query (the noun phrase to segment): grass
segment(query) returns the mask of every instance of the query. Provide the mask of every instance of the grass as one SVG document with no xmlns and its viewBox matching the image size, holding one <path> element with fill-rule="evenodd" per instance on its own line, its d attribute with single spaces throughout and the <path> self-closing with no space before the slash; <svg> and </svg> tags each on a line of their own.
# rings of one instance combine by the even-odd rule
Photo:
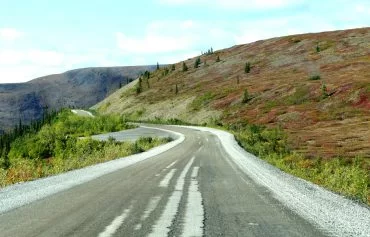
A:
<svg viewBox="0 0 370 237">
<path fill-rule="evenodd" d="M 52 157 L 48 159 L 38 159 L 34 160 L 28 159 L 18 159 L 14 160 L 8 170 L 0 169 L 0 187 L 22 182 L 33 180 L 40 178 L 58 174 L 96 164 L 116 159 L 120 157 L 124 157 L 146 151 L 152 148 L 170 141 L 170 138 L 162 138 L 162 139 L 147 137 L 143 137 L 134 142 L 123 142 L 109 141 L 103 142 L 92 140 L 91 138 L 85 139 L 80 139 L 76 141 L 76 145 L 74 150 L 62 156 L 56 157 Z"/>
<path fill-rule="evenodd" d="M 193 102 L 190 104 L 190 108 L 193 110 L 198 111 L 207 106 L 212 100 L 216 95 L 211 92 L 207 92 L 202 95 L 195 98 Z"/>
<path fill-rule="evenodd" d="M 234 125 L 227 127 L 235 136 L 240 145 L 248 151 L 284 171 L 293 175 L 307 180 L 324 187 L 330 190 L 370 205 L 370 176 L 368 171 L 370 170 L 370 164 L 367 159 L 360 157 L 353 159 L 340 158 L 324 159 L 318 157 L 314 158 L 308 158 L 300 154 L 291 151 L 288 146 L 284 132 L 277 128 L 273 129 L 269 129 L 264 127 L 253 125 L 248 125 L 236 126 Z"/>
<path fill-rule="evenodd" d="M 61 173 L 114 159 L 142 152 L 164 143 L 169 142 L 171 138 L 159 139 L 148 137 L 141 138 L 134 142 L 117 142 L 113 138 L 106 141 L 97 141 L 90 138 L 90 135 L 117 131 L 135 127 L 127 123 L 126 118 L 119 116 L 100 116 L 92 118 L 78 116 L 73 114 L 69 110 L 64 110 L 56 116 L 52 123 L 44 125 L 37 133 L 26 133 L 16 138 L 11 144 L 8 152 L 0 154 L 0 187 L 20 182 L 23 182 Z"/>
<path fill-rule="evenodd" d="M 286 104 L 289 105 L 299 105 L 303 104 L 309 100 L 310 93 L 309 88 L 308 88 L 304 86 L 297 88 L 294 93 L 284 98 L 284 101 L 286 101 Z"/>
</svg>

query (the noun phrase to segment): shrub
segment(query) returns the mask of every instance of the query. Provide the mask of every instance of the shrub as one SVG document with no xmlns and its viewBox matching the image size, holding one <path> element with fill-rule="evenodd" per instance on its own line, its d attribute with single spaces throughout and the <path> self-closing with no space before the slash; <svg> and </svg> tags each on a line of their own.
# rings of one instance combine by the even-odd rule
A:
<svg viewBox="0 0 370 237">
<path fill-rule="evenodd" d="M 319 75 L 314 75 L 309 78 L 311 80 L 320 80 L 321 78 L 321 76 Z"/>
<path fill-rule="evenodd" d="M 324 99 L 328 97 L 329 95 L 327 89 L 326 84 L 323 82 L 321 86 L 322 94 L 322 98 Z"/>
<path fill-rule="evenodd" d="M 251 65 L 248 61 L 245 65 L 244 71 L 246 72 L 244 73 L 250 73 L 251 69 Z"/>
<path fill-rule="evenodd" d="M 249 94 L 247 89 L 245 89 L 243 94 L 242 103 L 248 103 L 251 99 L 252 101 L 252 98 Z"/>
<path fill-rule="evenodd" d="M 182 67 L 182 71 L 184 72 L 188 71 L 188 68 L 185 62 L 183 62 Z"/>
<path fill-rule="evenodd" d="M 136 88 L 136 94 L 140 94 L 142 91 L 142 79 L 140 76 L 138 83 L 137 82 L 136 86 L 135 90 Z"/>
<path fill-rule="evenodd" d="M 201 63 L 201 60 L 199 56 L 195 61 L 194 66 L 194 68 L 198 68 Z"/>
</svg>

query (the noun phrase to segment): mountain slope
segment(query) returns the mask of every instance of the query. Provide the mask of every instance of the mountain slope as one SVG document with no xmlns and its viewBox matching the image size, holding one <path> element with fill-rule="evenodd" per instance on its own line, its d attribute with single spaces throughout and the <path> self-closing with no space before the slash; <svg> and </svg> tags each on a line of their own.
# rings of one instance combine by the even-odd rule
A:
<svg viewBox="0 0 370 237">
<path fill-rule="evenodd" d="M 59 74 L 51 75 L 39 78 L 25 83 L 13 84 L 0 84 L 0 129 L 8 129 L 19 123 L 19 119 L 26 123 L 32 120 L 41 118 L 45 107 L 52 109 L 59 109 L 65 107 L 71 107 L 86 108 L 91 106 L 102 100 L 111 93 L 135 78 L 142 72 L 146 70 L 153 70 L 154 66 L 140 66 L 136 67 L 122 67 L 100 68 L 90 68 L 78 69 Z"/>
<path fill-rule="evenodd" d="M 136 119 L 175 118 L 197 123 L 228 123 L 247 122 L 272 126 L 280 126 L 287 132 L 289 143 L 292 149 L 303 153 L 307 156 L 331 157 L 336 156 L 353 157 L 357 156 L 370 157 L 370 28 L 357 29 L 280 37 L 232 47 L 207 55 L 200 56 L 201 63 L 198 68 L 194 68 L 196 58 L 186 60 L 189 71 L 182 71 L 182 62 L 176 64 L 174 71 L 163 68 L 153 73 L 147 81 L 144 77 L 141 84 L 142 92 L 137 95 L 134 84 L 118 91 L 94 107 L 101 113 L 117 113 L 128 114 Z M 247 61 L 252 66 L 249 73 L 245 72 Z M 221 62 L 216 62 L 218 56 Z"/>
</svg>

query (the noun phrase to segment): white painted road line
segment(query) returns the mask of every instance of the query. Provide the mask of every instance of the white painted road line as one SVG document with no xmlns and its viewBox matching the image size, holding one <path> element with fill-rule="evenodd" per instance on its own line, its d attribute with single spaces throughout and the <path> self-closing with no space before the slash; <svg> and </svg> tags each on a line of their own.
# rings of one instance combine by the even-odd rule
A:
<svg viewBox="0 0 370 237">
<path fill-rule="evenodd" d="M 175 173 L 176 169 L 172 169 L 162 180 L 159 185 L 159 187 L 168 187 L 169 184 L 172 178 Z"/>
<path fill-rule="evenodd" d="M 199 168 L 201 167 L 194 167 L 192 171 L 191 178 L 196 178 L 198 176 Z"/>
<path fill-rule="evenodd" d="M 186 237 L 202 237 L 203 235 L 204 209 L 202 203 L 202 197 L 198 185 L 198 181 L 195 179 L 198 175 L 199 167 L 194 167 L 192 171 L 191 179 L 192 178 L 190 183 L 187 202 L 184 223 L 184 227 L 183 232 L 181 236 Z"/>
<path fill-rule="evenodd" d="M 151 213 L 155 210 L 158 205 L 158 204 L 161 199 L 161 197 L 160 196 L 156 196 L 152 198 L 149 203 L 145 211 L 144 212 L 143 216 L 141 218 L 142 222 L 143 221 L 149 217 Z"/>
<path fill-rule="evenodd" d="M 188 162 L 177 181 L 175 189 L 171 196 L 170 196 L 168 201 L 162 214 L 153 227 L 152 231 L 149 235 L 149 237 L 158 237 L 167 236 L 167 235 L 170 230 L 169 228 L 170 228 L 178 210 L 178 209 L 183 192 L 185 181 L 186 174 L 187 174 L 195 158 L 196 157 L 192 157 L 190 161 Z"/>
<path fill-rule="evenodd" d="M 196 157 L 192 157 L 190 161 L 187 164 L 181 174 L 177 181 L 175 188 L 176 191 L 182 191 L 184 186 L 185 181 L 185 177 L 193 162 L 195 158 Z"/>
<path fill-rule="evenodd" d="M 178 161 L 175 161 L 173 162 L 169 165 L 165 168 L 168 169 L 175 165 L 177 162 Z"/>
<path fill-rule="evenodd" d="M 161 196 L 156 196 L 152 198 L 151 198 L 146 209 L 145 210 L 141 218 L 140 217 L 141 222 L 145 221 L 150 215 L 157 207 L 159 203 L 160 199 L 161 201 Z M 135 228 L 133 229 L 138 230 L 142 228 L 142 223 L 138 223 L 135 227 Z"/>
<path fill-rule="evenodd" d="M 98 237 L 109 237 L 113 235 L 119 228 L 123 223 L 124 221 L 127 217 L 132 207 L 132 206 L 129 208 L 124 210 L 122 214 L 121 215 L 116 217 L 111 223 L 110 225 L 106 227 L 104 231 L 99 234 Z"/>
</svg>

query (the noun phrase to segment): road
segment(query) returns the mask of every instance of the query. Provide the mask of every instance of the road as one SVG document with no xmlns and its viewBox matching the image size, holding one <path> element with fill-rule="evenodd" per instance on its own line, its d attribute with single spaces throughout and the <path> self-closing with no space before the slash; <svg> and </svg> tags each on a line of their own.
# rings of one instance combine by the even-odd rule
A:
<svg viewBox="0 0 370 237">
<path fill-rule="evenodd" d="M 74 109 L 72 110 L 71 111 L 71 112 L 77 115 L 84 117 L 94 117 L 94 116 L 91 112 L 84 110 Z"/>
<path fill-rule="evenodd" d="M 186 137 L 182 143 L 160 154 L 70 188 L 52 195 L 0 214 L 0 236 L 97 236 L 101 237 L 116 236 L 258 236 L 327 236 L 333 233 L 305 217 L 275 196 L 272 190 L 258 182 L 242 170 L 221 144 L 217 136 L 209 132 L 179 127 L 159 126 L 182 134 Z M 362 233 L 368 233 L 365 225 Z"/>
</svg>

